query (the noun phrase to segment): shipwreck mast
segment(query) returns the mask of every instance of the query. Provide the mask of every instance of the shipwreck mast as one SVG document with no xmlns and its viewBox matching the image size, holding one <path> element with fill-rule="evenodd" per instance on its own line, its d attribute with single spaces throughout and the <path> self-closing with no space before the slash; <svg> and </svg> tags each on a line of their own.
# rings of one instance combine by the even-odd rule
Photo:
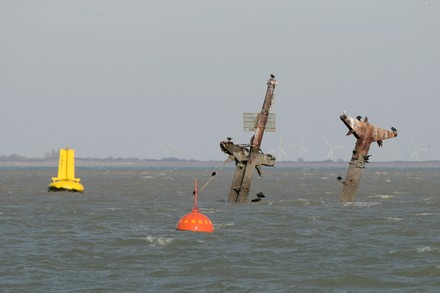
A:
<svg viewBox="0 0 440 293">
<path fill-rule="evenodd" d="M 368 153 L 372 142 L 377 142 L 379 147 L 382 147 L 382 141 L 386 139 L 392 138 L 397 136 L 397 130 L 392 126 L 391 131 L 383 129 L 369 123 L 366 116 L 363 122 L 360 116 L 354 118 L 348 117 L 345 113 L 339 117 L 349 130 L 347 135 L 353 134 L 357 140 L 353 151 L 352 156 L 347 173 L 346 178 L 343 182 L 341 177 L 337 178 L 342 182 L 343 186 L 340 196 L 340 202 L 342 203 L 353 202 L 355 198 L 359 185 L 360 180 L 366 163 L 368 163 L 370 155 Z"/>
<path fill-rule="evenodd" d="M 251 139 L 250 145 L 236 145 L 229 139 L 220 143 L 221 150 L 229 155 L 229 160 L 235 160 L 236 168 L 229 195 L 228 202 L 242 203 L 247 201 L 253 176 L 253 170 L 255 167 L 261 177 L 261 166 L 274 166 L 275 162 L 275 157 L 269 154 L 262 153 L 260 147 L 269 117 L 269 113 L 271 108 L 274 97 L 274 90 L 277 84 L 277 82 L 274 75 L 271 76 L 267 83 L 267 89 L 263 105 L 260 113 L 256 115 L 256 120 L 254 125 L 255 133 Z"/>
</svg>

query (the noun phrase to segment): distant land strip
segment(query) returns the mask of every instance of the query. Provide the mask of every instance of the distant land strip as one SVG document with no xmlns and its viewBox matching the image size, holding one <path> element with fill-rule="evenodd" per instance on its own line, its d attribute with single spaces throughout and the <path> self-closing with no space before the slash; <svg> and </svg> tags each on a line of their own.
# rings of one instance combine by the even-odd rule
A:
<svg viewBox="0 0 440 293">
<path fill-rule="evenodd" d="M 181 159 L 172 157 L 160 159 L 119 158 L 75 158 L 75 167 L 146 167 L 144 168 L 153 167 L 222 167 L 225 163 L 225 167 L 233 167 L 236 165 L 232 162 L 224 163 L 224 161 L 219 161 L 211 160 L 205 161 L 190 159 L 192 160 Z M 8 156 L 4 155 L 0 156 L 0 167 L 14 166 L 21 167 L 56 167 L 58 164 L 58 157 L 44 158 L 29 158 L 13 154 Z M 323 160 L 325 161 L 284 161 L 276 162 L 275 167 L 282 168 L 290 168 L 301 167 L 318 168 L 320 167 L 325 168 L 336 167 L 347 168 L 348 161 L 337 160 L 339 161 Z M 429 167 L 440 168 L 440 161 L 436 160 L 434 161 L 388 161 L 372 162 L 366 167 L 415 167 L 424 168 Z"/>
</svg>

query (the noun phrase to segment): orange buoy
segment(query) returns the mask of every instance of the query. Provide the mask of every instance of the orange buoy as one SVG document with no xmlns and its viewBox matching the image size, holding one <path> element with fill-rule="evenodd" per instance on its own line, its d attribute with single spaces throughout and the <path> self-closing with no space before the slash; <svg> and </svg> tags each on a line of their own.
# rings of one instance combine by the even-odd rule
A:
<svg viewBox="0 0 440 293">
<path fill-rule="evenodd" d="M 195 178 L 194 183 L 194 206 L 191 212 L 187 214 L 180 218 L 179 222 L 177 223 L 176 230 L 190 231 L 199 232 L 213 232 L 214 228 L 212 223 L 210 219 L 205 215 L 199 212 L 197 205 L 198 187 L 197 181 Z"/>
</svg>

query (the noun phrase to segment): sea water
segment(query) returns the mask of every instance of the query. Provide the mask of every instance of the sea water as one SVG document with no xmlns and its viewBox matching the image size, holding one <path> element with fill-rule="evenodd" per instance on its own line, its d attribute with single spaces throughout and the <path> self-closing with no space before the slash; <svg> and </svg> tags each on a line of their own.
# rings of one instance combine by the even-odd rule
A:
<svg viewBox="0 0 440 293">
<path fill-rule="evenodd" d="M 253 199 L 258 191 L 267 196 L 258 203 L 232 204 L 227 201 L 234 168 L 221 169 L 199 194 L 198 208 L 214 222 L 215 231 L 211 233 L 177 231 L 175 227 L 180 217 L 191 211 L 193 204 L 193 179 L 198 178 L 200 187 L 210 179 L 213 168 L 76 168 L 86 193 L 47 193 L 47 186 L 56 172 L 52 167 L 0 167 L 0 292 L 440 292 L 440 170 L 436 168 L 379 168 L 370 165 L 365 169 L 355 203 L 341 205 L 338 201 L 341 185 L 335 178 L 346 173 L 346 168 L 265 168 L 262 179 L 255 175 L 249 199 Z"/>
</svg>

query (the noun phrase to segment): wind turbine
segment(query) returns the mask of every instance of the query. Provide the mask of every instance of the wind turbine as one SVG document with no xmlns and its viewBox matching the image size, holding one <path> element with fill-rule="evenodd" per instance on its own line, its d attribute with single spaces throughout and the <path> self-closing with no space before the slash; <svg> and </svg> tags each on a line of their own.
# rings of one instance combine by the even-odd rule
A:
<svg viewBox="0 0 440 293">
<path fill-rule="evenodd" d="M 425 147 L 426 148 L 420 147 L 415 143 L 415 142 L 412 137 L 410 138 L 414 148 L 414 150 L 411 155 L 410 158 L 410 160 L 420 161 L 421 158 L 420 155 L 421 152 L 428 152 L 429 149 Z"/>
<path fill-rule="evenodd" d="M 55 141 L 49 144 L 44 145 L 45 150 L 46 149 L 50 148 L 50 151 L 46 151 L 45 156 L 47 158 L 58 158 L 58 153 L 61 147 L 59 142 L 60 138 L 60 129 L 58 129 L 55 139 Z"/>
<path fill-rule="evenodd" d="M 427 5 L 431 5 L 431 4 L 428 0 L 424 0 L 424 4 Z"/>
<path fill-rule="evenodd" d="M 161 158 L 169 158 L 170 156 L 169 154 L 170 152 L 181 153 L 180 149 L 170 144 L 166 143 L 166 144 L 160 147 L 155 150 L 155 153 L 162 152 L 163 152 L 163 157 Z"/>
<path fill-rule="evenodd" d="M 323 137 L 322 137 L 325 142 L 328 146 L 329 147 L 329 151 L 327 155 L 327 158 L 325 159 L 333 161 L 334 159 L 334 149 L 346 148 L 345 147 L 347 146 L 334 146 L 327 141 L 329 140 L 327 140 Z"/>
<path fill-rule="evenodd" d="M 391 140 L 391 146 L 387 147 L 387 149 L 382 152 L 384 153 L 391 152 L 391 160 L 394 161 L 396 160 L 396 153 L 399 156 L 403 155 L 402 154 L 402 152 L 395 147 L 395 140 Z"/>
<path fill-rule="evenodd" d="M 311 158 L 311 156 L 304 144 L 305 138 L 307 134 L 307 130 L 302 137 L 302 138 L 299 144 L 296 144 L 288 146 L 289 147 L 299 147 L 299 155 L 298 160 L 304 160 L 303 153 L 307 154 L 308 157 Z"/>
<path fill-rule="evenodd" d="M 283 161 L 282 160 L 282 156 L 284 156 L 288 159 L 292 159 L 290 157 L 285 151 L 282 147 L 283 143 L 283 136 L 281 136 L 278 147 L 274 149 L 269 151 L 269 153 L 276 153 L 276 157 L 279 162 Z"/>
</svg>

